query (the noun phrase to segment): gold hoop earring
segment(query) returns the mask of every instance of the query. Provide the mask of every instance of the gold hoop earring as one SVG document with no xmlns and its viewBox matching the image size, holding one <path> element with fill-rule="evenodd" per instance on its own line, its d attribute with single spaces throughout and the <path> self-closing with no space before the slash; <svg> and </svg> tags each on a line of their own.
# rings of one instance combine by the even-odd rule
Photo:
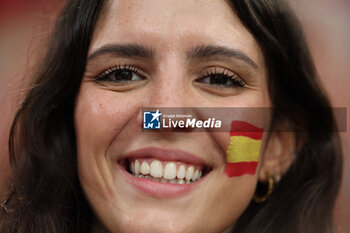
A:
<svg viewBox="0 0 350 233">
<path fill-rule="evenodd" d="M 7 197 L 1 204 L 1 206 L 5 214 L 8 214 L 8 210 L 7 205 L 9 199 Z"/>
<path fill-rule="evenodd" d="M 257 203 L 261 203 L 266 201 L 272 193 L 275 187 L 275 180 L 274 178 L 270 176 L 269 178 L 268 187 L 266 194 L 263 196 L 259 196 L 255 193 L 253 197 L 253 200 Z"/>
</svg>

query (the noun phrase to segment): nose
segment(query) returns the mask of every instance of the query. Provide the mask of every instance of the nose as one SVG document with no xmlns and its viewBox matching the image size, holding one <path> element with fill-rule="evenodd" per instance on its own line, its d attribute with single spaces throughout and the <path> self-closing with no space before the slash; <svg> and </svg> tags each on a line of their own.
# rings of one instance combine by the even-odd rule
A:
<svg viewBox="0 0 350 233">
<path fill-rule="evenodd" d="M 147 105 L 154 107 L 173 108 L 194 107 L 190 105 L 192 104 L 191 93 L 190 82 L 188 78 L 183 76 L 185 75 L 180 74 L 176 76 L 171 74 L 167 75 L 167 74 L 162 77 L 156 78 L 152 81 L 152 85 L 150 88 L 150 92 L 148 98 Z"/>
<path fill-rule="evenodd" d="M 150 81 L 149 86 L 148 94 L 145 98 L 144 103 L 146 103 L 146 107 L 150 107 L 155 111 L 159 109 L 163 115 L 161 116 L 162 120 L 167 120 L 170 119 L 162 116 L 170 115 L 176 116 L 175 119 L 179 121 L 186 121 L 186 115 L 190 115 L 194 116 L 193 107 L 196 107 L 195 102 L 194 96 L 194 92 L 192 88 L 192 84 L 189 76 L 180 68 L 170 67 L 167 69 L 163 69 L 170 72 L 161 72 Z M 190 127 L 186 128 L 178 126 L 173 126 L 169 129 L 164 129 L 160 130 L 164 133 L 169 132 L 179 131 L 184 132 L 189 132 L 193 130 Z"/>
</svg>

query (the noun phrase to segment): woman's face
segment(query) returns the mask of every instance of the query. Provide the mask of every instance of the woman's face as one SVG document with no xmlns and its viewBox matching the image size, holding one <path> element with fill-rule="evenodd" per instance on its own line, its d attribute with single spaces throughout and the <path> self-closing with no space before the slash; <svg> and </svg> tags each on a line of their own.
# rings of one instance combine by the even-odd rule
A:
<svg viewBox="0 0 350 233">
<path fill-rule="evenodd" d="M 201 0 L 203 1 L 143 0 L 132 1 L 121 0 L 110 2 L 102 13 L 95 30 L 90 48 L 87 67 L 76 102 L 75 115 L 78 155 L 78 172 L 83 189 L 103 229 L 113 232 L 221 232 L 235 222 L 250 202 L 256 186 L 258 170 L 254 175 L 244 175 L 236 177 L 229 177 L 225 174 L 226 150 L 229 143 L 229 132 L 142 132 L 142 107 L 265 107 L 270 105 L 266 83 L 266 72 L 262 52 L 252 36 L 239 21 L 229 3 L 225 1 Z M 186 177 L 181 181 L 173 176 L 191 176 L 191 169 L 201 171 L 204 176 L 195 181 L 186 183 Z M 149 169 L 153 177 L 164 177 L 152 180 L 134 176 L 129 173 L 136 173 L 136 163 L 140 163 L 140 171 L 146 173 Z M 211 170 L 206 175 L 204 170 Z M 133 172 L 129 168 L 132 164 Z"/>
</svg>

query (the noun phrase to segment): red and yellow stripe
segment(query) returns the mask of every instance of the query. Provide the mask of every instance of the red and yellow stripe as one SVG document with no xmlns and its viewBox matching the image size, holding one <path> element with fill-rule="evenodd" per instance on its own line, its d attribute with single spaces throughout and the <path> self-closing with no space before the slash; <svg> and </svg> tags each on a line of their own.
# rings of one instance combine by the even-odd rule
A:
<svg viewBox="0 0 350 233">
<path fill-rule="evenodd" d="M 249 174 L 254 175 L 256 171 L 258 164 L 260 152 L 260 148 L 263 134 L 263 129 L 257 127 L 253 125 L 243 121 L 233 121 L 231 124 L 230 139 L 230 143 L 227 149 L 227 162 L 225 172 L 229 177 L 241 176 L 245 174 Z"/>
</svg>

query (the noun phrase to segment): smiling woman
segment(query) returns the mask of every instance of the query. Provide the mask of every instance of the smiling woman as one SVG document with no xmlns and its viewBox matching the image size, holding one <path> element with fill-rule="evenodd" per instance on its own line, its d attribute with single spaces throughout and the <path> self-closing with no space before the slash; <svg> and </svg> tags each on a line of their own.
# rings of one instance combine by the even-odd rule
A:
<svg viewBox="0 0 350 233">
<path fill-rule="evenodd" d="M 16 116 L 11 133 L 10 146 L 12 173 L 11 193 L 5 198 L 0 226 L 0 232 L 151 232 L 235 232 L 332 232 L 331 213 L 340 182 L 342 160 L 336 128 L 329 103 L 319 86 L 309 53 L 298 24 L 288 7 L 282 0 L 260 1 L 181 1 L 167 0 L 107 1 L 85 0 L 81 1 L 69 1 L 57 23 L 56 32 L 40 71 L 35 80 L 36 85 L 30 92 Z M 269 124 L 260 128 L 244 121 L 253 117 L 243 113 L 239 114 L 240 121 L 232 121 L 230 133 L 205 131 L 199 132 L 186 131 L 142 132 L 141 108 L 150 106 L 159 108 L 166 107 L 270 108 Z M 313 132 L 319 125 L 323 126 L 322 133 Z M 268 184 L 267 191 L 257 183 Z M 282 132 L 287 127 L 291 132 Z"/>
</svg>

